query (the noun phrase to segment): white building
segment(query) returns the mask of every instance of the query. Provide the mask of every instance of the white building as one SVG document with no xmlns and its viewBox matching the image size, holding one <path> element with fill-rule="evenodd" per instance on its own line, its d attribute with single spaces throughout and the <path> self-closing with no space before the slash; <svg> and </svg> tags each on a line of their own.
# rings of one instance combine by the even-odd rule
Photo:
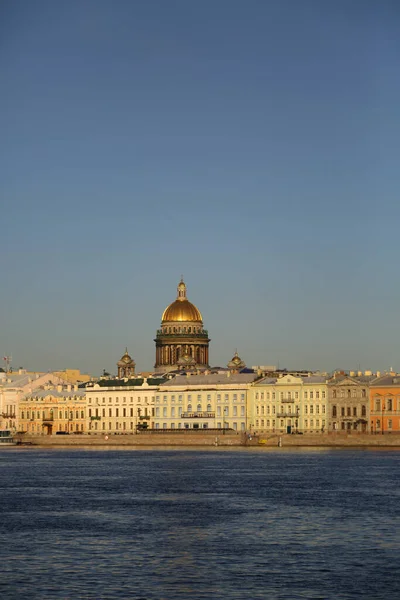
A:
<svg viewBox="0 0 400 600">
<path fill-rule="evenodd" d="M 155 421 L 154 416 L 154 410 L 155 396 L 162 379 L 136 377 L 131 379 L 122 379 L 100 380 L 94 384 L 88 384 L 86 388 L 87 418 L 87 433 L 101 433 L 108 434 L 135 433 L 138 428 L 154 428 Z"/>
<path fill-rule="evenodd" d="M 155 415 L 154 420 L 156 429 L 219 429 L 230 428 L 236 431 L 247 431 L 247 408 L 248 390 L 256 377 L 255 373 L 234 373 L 227 371 L 218 373 L 179 375 L 172 379 L 168 380 L 160 386 L 155 396 Z"/>
</svg>

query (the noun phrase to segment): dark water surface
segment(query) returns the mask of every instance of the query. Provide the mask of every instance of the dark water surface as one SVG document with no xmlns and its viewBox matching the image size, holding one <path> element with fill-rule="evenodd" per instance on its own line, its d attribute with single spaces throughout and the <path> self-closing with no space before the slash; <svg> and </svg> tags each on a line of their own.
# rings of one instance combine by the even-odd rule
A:
<svg viewBox="0 0 400 600">
<path fill-rule="evenodd" d="M 4 448 L 0 452 L 0 595 L 2 599 L 144 599 L 148 600 L 203 599 L 395 599 L 399 598 L 400 543 L 398 525 L 400 501 L 400 452 L 363 450 L 288 450 L 265 451 L 246 449 L 239 451 L 139 451 L 41 450 Z"/>
</svg>

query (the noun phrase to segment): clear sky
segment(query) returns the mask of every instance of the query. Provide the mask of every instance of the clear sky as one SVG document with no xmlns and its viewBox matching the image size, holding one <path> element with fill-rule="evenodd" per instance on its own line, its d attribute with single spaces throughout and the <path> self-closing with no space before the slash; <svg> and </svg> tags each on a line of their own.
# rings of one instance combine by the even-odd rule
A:
<svg viewBox="0 0 400 600">
<path fill-rule="evenodd" d="M 394 0 L 54 0 L 2 0 L 0 7 L 0 196 L 1 202 L 0 353 L 13 355 L 13 366 L 34 369 L 78 368 L 97 374 L 104 368 L 112 372 L 126 345 L 141 371 L 154 367 L 154 338 L 164 307 L 174 300 L 181 273 L 188 285 L 188 297 L 200 308 L 211 337 L 211 364 L 226 365 L 236 347 L 247 364 L 275 364 L 290 368 L 400 369 L 399 186 L 400 126 L 400 3 Z"/>
</svg>

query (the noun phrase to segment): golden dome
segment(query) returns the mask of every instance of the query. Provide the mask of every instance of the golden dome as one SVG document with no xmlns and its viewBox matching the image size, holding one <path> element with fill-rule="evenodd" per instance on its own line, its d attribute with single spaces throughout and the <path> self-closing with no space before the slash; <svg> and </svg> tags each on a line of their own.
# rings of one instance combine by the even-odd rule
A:
<svg viewBox="0 0 400 600">
<path fill-rule="evenodd" d="M 169 322 L 197 322 L 202 323 L 202 315 L 195 305 L 188 301 L 186 297 L 186 286 L 182 279 L 178 286 L 178 295 L 176 300 L 165 309 L 162 318 L 162 323 Z"/>
</svg>

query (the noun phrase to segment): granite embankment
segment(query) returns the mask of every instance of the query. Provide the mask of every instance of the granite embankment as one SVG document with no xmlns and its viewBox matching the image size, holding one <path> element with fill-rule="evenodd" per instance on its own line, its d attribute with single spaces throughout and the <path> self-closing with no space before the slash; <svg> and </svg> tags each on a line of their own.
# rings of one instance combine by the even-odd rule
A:
<svg viewBox="0 0 400 600">
<path fill-rule="evenodd" d="M 373 435 L 369 434 L 323 434 L 283 435 L 271 434 L 250 436 L 231 432 L 221 433 L 201 431 L 197 432 L 161 433 L 144 432 L 134 435 L 66 435 L 16 436 L 17 441 L 24 445 L 47 447 L 81 447 L 85 446 L 114 447 L 178 446 L 219 447 L 250 446 L 277 447 L 281 443 L 282 447 L 400 447 L 400 434 Z"/>
</svg>

